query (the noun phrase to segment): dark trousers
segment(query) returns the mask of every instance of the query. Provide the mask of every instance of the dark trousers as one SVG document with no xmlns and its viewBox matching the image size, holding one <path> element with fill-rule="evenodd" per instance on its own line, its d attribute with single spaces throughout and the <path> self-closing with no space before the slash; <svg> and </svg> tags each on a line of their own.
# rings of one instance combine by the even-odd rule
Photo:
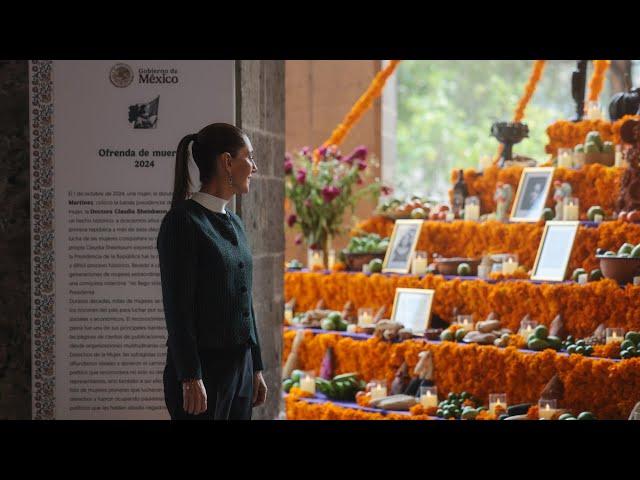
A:
<svg viewBox="0 0 640 480">
<path fill-rule="evenodd" d="M 199 351 L 204 385 L 207 395 L 207 410 L 199 415 L 193 415 L 185 412 L 183 406 L 183 393 L 182 384 L 178 380 L 170 349 L 167 353 L 167 361 L 163 375 L 165 399 L 166 405 L 172 420 L 250 420 L 252 411 L 253 383 L 253 364 L 249 346 L 232 349 L 208 349 Z"/>
</svg>

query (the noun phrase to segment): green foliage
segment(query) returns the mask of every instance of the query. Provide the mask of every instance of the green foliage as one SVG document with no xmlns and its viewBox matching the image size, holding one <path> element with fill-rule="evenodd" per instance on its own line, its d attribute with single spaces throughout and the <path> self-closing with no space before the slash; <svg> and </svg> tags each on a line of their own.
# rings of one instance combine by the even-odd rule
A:
<svg viewBox="0 0 640 480">
<path fill-rule="evenodd" d="M 490 135 L 491 124 L 496 121 L 511 120 L 516 106 L 531 72 L 532 60 L 516 60 L 430 61 L 404 60 L 397 70 L 398 79 L 397 160 L 392 182 L 399 193 L 419 192 L 444 200 L 450 187 L 450 173 L 452 168 L 477 168 L 481 156 L 494 156 L 500 143 Z M 575 114 L 575 104 L 571 95 L 571 73 L 576 66 L 575 60 L 552 60 L 547 62 L 542 78 L 525 112 L 524 122 L 529 126 L 530 137 L 514 146 L 514 153 L 543 161 L 547 159 L 543 148 L 548 141 L 546 127 L 556 120 L 570 118 Z M 604 102 L 608 97 L 605 89 L 602 96 Z"/>
</svg>

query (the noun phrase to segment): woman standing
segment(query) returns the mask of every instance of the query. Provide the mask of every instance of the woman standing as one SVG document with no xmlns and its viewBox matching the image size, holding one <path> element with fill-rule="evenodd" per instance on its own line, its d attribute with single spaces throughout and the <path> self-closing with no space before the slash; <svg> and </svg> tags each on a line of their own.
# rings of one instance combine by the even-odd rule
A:
<svg viewBox="0 0 640 480">
<path fill-rule="evenodd" d="M 250 419 L 252 408 L 265 402 L 266 386 L 262 374 L 263 367 L 252 299 L 252 258 L 241 218 L 224 208 L 234 194 L 248 194 L 251 175 L 257 170 L 250 141 L 240 129 L 230 124 L 215 123 L 183 138 L 177 147 L 173 198 L 171 208 L 162 220 L 157 240 L 165 317 L 168 332 L 166 365 L 163 378 L 166 405 L 172 419 Z M 188 149 L 190 144 L 193 159 L 199 170 L 202 188 L 189 199 L 185 199 L 189 188 Z"/>
</svg>

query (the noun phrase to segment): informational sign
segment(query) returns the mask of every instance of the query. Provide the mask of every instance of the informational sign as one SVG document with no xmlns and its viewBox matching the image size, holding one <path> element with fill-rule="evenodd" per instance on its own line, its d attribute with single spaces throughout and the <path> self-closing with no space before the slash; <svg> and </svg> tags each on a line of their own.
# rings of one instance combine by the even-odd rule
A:
<svg viewBox="0 0 640 480">
<path fill-rule="evenodd" d="M 160 222 L 171 204 L 177 143 L 184 135 L 192 133 L 213 122 L 235 122 L 235 61 L 34 61 L 30 62 L 32 239 L 32 327 L 33 419 L 167 419 L 162 379 L 166 356 L 166 333 L 156 243 Z M 189 162 L 196 189 L 200 186 L 195 165 Z"/>
</svg>

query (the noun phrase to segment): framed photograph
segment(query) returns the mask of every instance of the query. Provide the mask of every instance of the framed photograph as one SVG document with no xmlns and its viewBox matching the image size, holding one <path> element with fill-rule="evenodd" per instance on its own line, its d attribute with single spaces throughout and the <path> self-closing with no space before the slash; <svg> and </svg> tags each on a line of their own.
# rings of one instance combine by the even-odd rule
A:
<svg viewBox="0 0 640 480">
<path fill-rule="evenodd" d="M 536 222 L 540 220 L 551 187 L 554 167 L 538 167 L 536 168 L 524 168 L 519 183 L 516 193 L 511 212 L 510 221 L 515 222 Z"/>
<path fill-rule="evenodd" d="M 579 221 L 547 221 L 543 233 L 538 249 L 534 265 L 531 280 L 555 281 L 564 281 L 574 242 L 579 225 Z"/>
<path fill-rule="evenodd" d="M 390 320 L 403 324 L 405 328 L 411 329 L 414 335 L 423 336 L 426 330 L 429 328 L 432 304 L 435 290 L 406 288 L 396 288 L 392 312 Z"/>
<path fill-rule="evenodd" d="M 394 227 L 385 256 L 382 269 L 383 273 L 409 273 L 412 257 L 415 250 L 424 220 L 418 219 L 414 219 L 408 220 L 403 219 L 395 221 Z"/>
</svg>

